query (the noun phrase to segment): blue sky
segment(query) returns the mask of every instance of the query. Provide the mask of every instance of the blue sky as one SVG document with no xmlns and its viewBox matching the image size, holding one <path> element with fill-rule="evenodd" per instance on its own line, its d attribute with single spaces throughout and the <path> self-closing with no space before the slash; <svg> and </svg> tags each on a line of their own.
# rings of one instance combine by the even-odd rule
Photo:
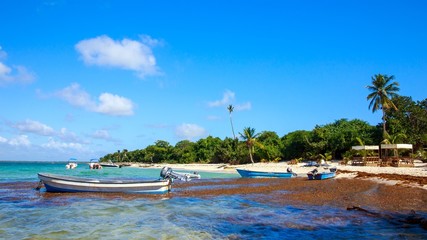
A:
<svg viewBox="0 0 427 240">
<path fill-rule="evenodd" d="M 26 1 L 0 1 L 0 160 L 68 160 L 71 156 L 85 161 L 122 149 L 134 150 L 144 148 L 158 140 L 164 140 L 172 144 L 185 139 L 196 141 L 209 135 L 223 139 L 232 136 L 227 105 L 234 105 L 233 120 L 236 132 L 241 132 L 244 127 L 253 127 L 258 131 L 275 131 L 280 137 L 295 130 L 309 130 L 342 118 L 363 120 L 375 125 L 381 121 L 380 113 L 372 113 L 368 106 L 366 85 L 370 85 L 372 76 L 379 73 L 393 75 L 400 84 L 400 95 L 411 96 L 415 101 L 425 99 L 427 74 L 427 5 L 426 1 L 250 1 L 219 0 L 211 1 L 68 1 L 64 0 Z"/>
</svg>

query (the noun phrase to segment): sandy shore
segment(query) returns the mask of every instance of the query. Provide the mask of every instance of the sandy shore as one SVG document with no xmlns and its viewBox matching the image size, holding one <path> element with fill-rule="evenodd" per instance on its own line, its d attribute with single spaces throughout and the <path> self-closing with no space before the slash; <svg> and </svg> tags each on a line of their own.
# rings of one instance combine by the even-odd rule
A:
<svg viewBox="0 0 427 240">
<path fill-rule="evenodd" d="M 376 167 L 360 166 L 340 165 L 337 161 L 328 163 L 331 167 L 335 167 L 339 170 L 336 178 L 363 178 L 390 185 L 405 185 L 427 189 L 427 163 L 423 163 L 420 161 L 415 161 L 415 166 L 410 168 L 406 167 Z M 308 172 L 316 168 L 304 166 L 306 163 L 300 163 L 296 165 L 290 165 L 284 161 L 279 163 L 260 163 L 240 165 L 218 164 L 156 164 L 152 165 L 142 164 L 133 164 L 134 167 L 159 168 L 166 166 L 176 170 L 201 171 L 211 172 L 232 173 L 237 173 L 236 168 L 242 169 L 262 171 L 273 171 L 277 172 L 281 171 L 285 171 L 290 167 L 293 172 L 297 173 L 299 177 L 306 177 Z"/>
</svg>

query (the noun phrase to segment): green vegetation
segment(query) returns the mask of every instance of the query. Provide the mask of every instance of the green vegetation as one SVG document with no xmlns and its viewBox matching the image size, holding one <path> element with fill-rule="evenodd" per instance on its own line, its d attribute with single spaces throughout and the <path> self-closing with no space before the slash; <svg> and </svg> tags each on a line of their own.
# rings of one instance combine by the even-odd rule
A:
<svg viewBox="0 0 427 240">
<path fill-rule="evenodd" d="M 396 82 L 391 82 L 394 78 L 394 76 L 383 75 L 381 74 L 377 74 L 372 77 L 372 85 L 367 87 L 371 93 L 367 96 L 367 100 L 371 100 L 368 108 L 372 108 L 373 113 L 379 109 L 382 109 L 383 114 L 382 118 L 383 124 L 383 134 L 386 135 L 386 111 L 392 109 L 397 110 L 397 108 L 391 99 L 393 97 L 398 97 L 397 93 L 400 89 L 398 88 L 399 84 Z"/>
<path fill-rule="evenodd" d="M 223 140 L 217 137 L 208 136 L 195 142 L 185 140 L 178 142 L 174 147 L 165 141 L 159 140 L 143 149 L 131 151 L 125 149 L 102 157 L 101 161 L 112 160 L 118 162 L 160 163 L 160 162 L 177 163 L 222 163 L 239 164 L 259 162 L 274 162 L 288 160 L 298 162 L 304 159 L 310 160 L 329 159 L 341 159 L 345 161 L 352 155 L 351 146 L 363 144 L 370 145 L 377 145 L 383 142 L 396 143 L 413 143 L 415 156 L 420 159 L 427 160 L 427 153 L 425 149 L 427 145 L 427 100 L 414 102 L 411 97 L 400 96 L 396 94 L 399 89 L 397 82 L 389 83 L 395 77 L 379 74 L 372 77 L 372 86 L 368 86 L 370 93 L 366 99 L 370 100 L 369 107 L 374 112 L 380 108 L 383 113 L 382 122 L 375 127 L 362 120 L 357 119 L 351 120 L 341 119 L 329 124 L 316 126 L 311 130 L 297 130 L 280 137 L 275 132 L 267 131 L 256 133 L 254 128 L 246 127 L 240 135 L 240 139 L 235 137 L 231 114 L 234 109 L 232 105 L 228 105 L 233 138 L 227 137 Z"/>
</svg>

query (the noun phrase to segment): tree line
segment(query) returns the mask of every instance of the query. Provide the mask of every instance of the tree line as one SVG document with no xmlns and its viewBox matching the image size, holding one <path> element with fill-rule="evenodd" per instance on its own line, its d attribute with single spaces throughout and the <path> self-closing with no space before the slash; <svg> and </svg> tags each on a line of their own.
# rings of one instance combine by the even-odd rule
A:
<svg viewBox="0 0 427 240">
<path fill-rule="evenodd" d="M 126 149 L 105 155 L 100 161 L 112 160 L 118 162 L 155 163 L 218 163 L 241 164 L 253 162 L 274 162 L 290 160 L 299 161 L 305 159 L 309 160 L 330 159 L 349 159 L 356 153 L 350 150 L 353 145 L 378 145 L 382 143 L 408 143 L 413 144 L 416 157 L 427 161 L 427 154 L 424 148 L 427 144 L 427 99 L 415 102 L 409 97 L 398 95 L 399 87 L 398 82 L 393 82 L 394 76 L 378 74 L 372 77 L 372 85 L 366 86 L 370 92 L 367 98 L 369 102 L 369 107 L 374 112 L 378 110 L 382 110 L 382 122 L 374 127 L 361 119 L 340 119 L 326 125 L 317 125 L 311 130 L 299 130 L 288 133 L 280 137 L 275 131 L 256 132 L 255 128 L 247 127 L 236 137 L 232 120 L 233 105 L 229 105 L 227 109 L 230 115 L 230 121 L 233 137 L 220 138 L 211 136 L 195 141 L 184 140 L 177 142 L 174 146 L 163 140 L 159 140 L 143 149 L 138 149 L 130 152 Z"/>
</svg>

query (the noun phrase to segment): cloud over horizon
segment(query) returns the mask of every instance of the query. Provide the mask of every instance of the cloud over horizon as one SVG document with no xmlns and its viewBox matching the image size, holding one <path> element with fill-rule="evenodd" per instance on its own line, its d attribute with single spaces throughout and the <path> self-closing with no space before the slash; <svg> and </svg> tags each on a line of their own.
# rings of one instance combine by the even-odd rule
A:
<svg viewBox="0 0 427 240">
<path fill-rule="evenodd" d="M 207 134 L 206 130 L 202 127 L 195 124 L 192 124 L 184 123 L 176 127 L 175 132 L 176 136 L 180 139 L 190 140 L 194 140 L 197 138 L 203 137 Z"/>
<path fill-rule="evenodd" d="M 158 45 L 158 40 L 153 39 L 149 36 L 145 35 L 141 35 L 141 41 L 138 41 L 125 38 L 122 40 L 114 40 L 105 34 L 97 37 L 80 41 L 75 45 L 75 49 L 80 53 L 81 57 L 85 64 L 90 65 L 113 67 L 135 71 L 138 77 L 143 78 L 147 76 L 159 74 L 158 68 L 156 64 L 156 60 L 152 52 L 151 46 Z"/>
<path fill-rule="evenodd" d="M 1 45 L 0 48 L 0 86 L 15 83 L 28 84 L 34 81 L 35 77 L 33 73 L 29 72 L 24 66 L 17 65 L 13 65 L 12 67 L 6 65 L 2 60 L 7 58 L 7 54 L 4 50 L 3 52 Z"/>
<path fill-rule="evenodd" d="M 220 107 L 232 104 L 234 106 L 234 110 L 237 111 L 250 110 L 252 106 L 250 102 L 242 103 L 244 104 L 233 104 L 231 103 L 235 102 L 235 94 L 234 92 L 229 90 L 226 90 L 224 91 L 222 99 L 208 102 L 208 107 Z"/>
<path fill-rule="evenodd" d="M 135 104 L 131 100 L 114 94 L 108 93 L 102 93 L 98 98 L 99 102 L 94 101 L 88 93 L 80 88 L 80 84 L 74 83 L 69 86 L 61 90 L 57 91 L 54 95 L 59 98 L 65 101 L 74 106 L 82 108 L 89 111 L 108 115 L 117 116 L 129 116 L 134 114 L 133 108 L 134 110 Z"/>
</svg>

